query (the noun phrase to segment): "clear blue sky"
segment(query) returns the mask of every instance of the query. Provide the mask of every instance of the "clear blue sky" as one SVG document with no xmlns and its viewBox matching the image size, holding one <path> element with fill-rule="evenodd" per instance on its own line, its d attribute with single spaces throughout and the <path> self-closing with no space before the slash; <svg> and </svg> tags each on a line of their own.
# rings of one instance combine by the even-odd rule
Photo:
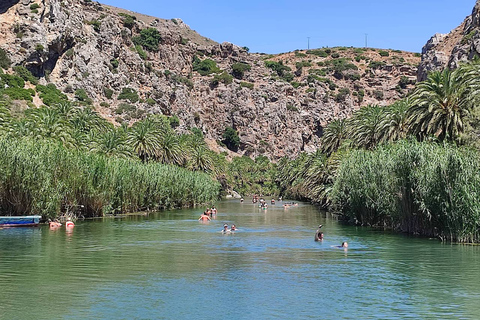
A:
<svg viewBox="0 0 480 320">
<path fill-rule="evenodd" d="M 419 52 L 428 39 L 436 33 L 447 33 L 461 24 L 466 16 L 470 14 L 475 4 L 475 0 L 298 0 L 294 1 L 290 0 L 173 0 L 100 0 L 102 3 L 165 19 L 180 18 L 193 29 L 202 35 L 218 42 L 229 42 L 250 48 L 251 52 L 278 53 L 307 48 L 307 37 L 310 37 L 310 48 L 329 46 L 346 46 L 363 47 L 365 43 L 365 34 L 368 34 L 368 47 L 396 49 Z"/>
</svg>

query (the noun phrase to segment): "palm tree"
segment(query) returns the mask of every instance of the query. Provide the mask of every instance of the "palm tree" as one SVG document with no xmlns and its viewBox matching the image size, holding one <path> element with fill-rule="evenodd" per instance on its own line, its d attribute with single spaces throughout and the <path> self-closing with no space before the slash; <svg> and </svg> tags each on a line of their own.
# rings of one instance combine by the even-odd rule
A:
<svg viewBox="0 0 480 320">
<path fill-rule="evenodd" d="M 96 112 L 89 108 L 85 108 L 81 109 L 75 109 L 75 111 L 67 114 L 67 118 L 72 125 L 75 129 L 86 133 L 92 130 L 99 132 L 105 132 L 112 129 L 114 127 L 109 123 Z"/>
<path fill-rule="evenodd" d="M 169 164 L 182 165 L 186 158 L 186 152 L 180 143 L 175 133 L 173 132 L 167 132 L 160 136 L 158 147 L 156 148 L 155 157 L 158 161 L 162 163 Z"/>
<path fill-rule="evenodd" d="M 28 109 L 26 113 L 27 115 L 27 125 L 31 131 L 34 138 L 41 138 L 59 140 L 66 146 L 73 146 L 73 140 L 71 136 L 72 128 L 65 120 L 57 109 L 48 107 L 43 107 L 36 109 Z"/>
<path fill-rule="evenodd" d="M 160 132 L 155 122 L 148 118 L 144 119 L 144 120 L 137 122 L 128 130 L 127 143 L 143 162 L 145 162 L 152 158 L 156 157 L 156 152 L 160 145 Z"/>
<path fill-rule="evenodd" d="M 464 120 L 473 106 L 476 98 L 479 92 L 478 81 L 472 74 L 476 66 L 467 66 L 453 71 L 446 69 L 443 71 L 436 71 L 431 73 L 425 81 L 419 84 L 412 95 L 412 106 L 409 112 L 409 116 L 410 130 L 421 139 L 433 135 L 441 141 L 445 139 L 450 140 L 456 140 L 459 135 L 464 129 Z"/>
<path fill-rule="evenodd" d="M 328 124 L 324 131 L 324 133 L 321 139 L 321 150 L 328 155 L 337 150 L 346 138 L 347 130 L 346 123 L 346 119 L 337 119 Z"/>
<path fill-rule="evenodd" d="M 410 107 L 411 103 L 410 98 L 405 98 L 405 99 L 398 101 L 393 104 L 389 106 L 384 108 L 385 116 L 380 125 L 380 139 L 383 141 L 394 141 L 406 138 L 408 131 L 408 111 Z"/>
<path fill-rule="evenodd" d="M 210 172 L 214 171 L 214 167 L 213 160 L 211 156 L 211 151 L 204 146 L 197 146 L 189 150 L 190 151 L 188 168 L 192 170 L 197 171 Z"/>
<path fill-rule="evenodd" d="M 120 129 L 115 129 L 115 128 L 108 131 L 99 133 L 96 136 L 93 142 L 92 146 L 90 150 L 102 154 L 109 156 L 114 156 L 126 158 L 132 156 L 132 153 L 126 142 L 126 134 Z"/>
<path fill-rule="evenodd" d="M 350 135 L 355 146 L 370 149 L 374 148 L 380 140 L 380 128 L 381 122 L 384 116 L 384 112 L 383 108 L 377 105 L 368 105 L 356 111 L 348 123 Z"/>
</svg>

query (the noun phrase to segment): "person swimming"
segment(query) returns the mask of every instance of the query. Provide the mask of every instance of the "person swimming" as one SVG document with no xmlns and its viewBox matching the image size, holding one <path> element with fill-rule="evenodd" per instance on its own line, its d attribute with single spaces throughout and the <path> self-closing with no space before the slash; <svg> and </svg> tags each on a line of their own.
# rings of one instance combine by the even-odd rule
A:
<svg viewBox="0 0 480 320">
<path fill-rule="evenodd" d="M 343 241 L 341 247 L 346 248 L 348 248 L 348 244 L 345 240 L 344 243 Z"/>
<path fill-rule="evenodd" d="M 221 232 L 223 233 L 227 233 L 232 231 L 228 229 L 228 224 L 224 224 L 223 229 Z"/>
<path fill-rule="evenodd" d="M 233 224 L 232 225 L 230 230 L 232 231 L 232 232 L 237 230 L 236 226 Z"/>
<path fill-rule="evenodd" d="M 318 241 L 323 240 L 323 232 L 320 231 L 320 229 L 324 226 L 320 224 L 318 227 L 317 231 L 316 229 L 315 238 L 314 236 L 315 241 Z"/>
</svg>

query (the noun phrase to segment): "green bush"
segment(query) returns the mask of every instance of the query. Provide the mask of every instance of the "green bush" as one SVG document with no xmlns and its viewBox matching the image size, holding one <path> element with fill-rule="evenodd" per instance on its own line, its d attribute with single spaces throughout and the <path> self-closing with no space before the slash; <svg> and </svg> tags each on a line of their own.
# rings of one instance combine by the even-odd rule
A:
<svg viewBox="0 0 480 320">
<path fill-rule="evenodd" d="M 224 132 L 223 135 L 223 139 L 222 141 L 227 147 L 229 149 L 236 152 L 238 149 L 240 145 L 240 139 L 236 130 L 231 127 L 226 127 Z"/>
<path fill-rule="evenodd" d="M 180 120 L 179 120 L 178 116 L 174 115 L 169 117 L 168 116 L 169 123 L 171 128 L 173 129 L 177 128 L 180 124 Z"/>
<path fill-rule="evenodd" d="M 136 45 L 135 48 L 137 52 L 141 59 L 145 60 L 147 59 L 147 55 L 145 51 L 144 51 L 140 45 Z"/>
<path fill-rule="evenodd" d="M 312 50 L 305 51 L 307 52 L 305 53 L 310 54 L 325 58 L 328 57 L 328 53 L 324 50 L 320 49 L 316 49 Z"/>
<path fill-rule="evenodd" d="M 0 90 L 0 95 L 5 94 L 9 96 L 12 100 L 18 100 L 33 101 L 33 96 L 35 96 L 35 91 L 32 89 L 26 89 L 15 87 L 11 87 Z"/>
<path fill-rule="evenodd" d="M 388 57 L 390 55 L 388 51 L 381 50 L 377 53 L 381 54 L 379 55 L 383 57 Z"/>
<path fill-rule="evenodd" d="M 155 100 L 151 98 L 147 98 L 145 102 L 149 105 L 152 106 L 156 105 L 156 101 Z"/>
<path fill-rule="evenodd" d="M 325 75 L 326 77 L 326 70 L 324 69 L 309 69 L 308 72 L 310 74 L 312 74 L 324 77 Z"/>
<path fill-rule="evenodd" d="M 128 14 L 123 13 L 119 13 L 119 15 L 123 17 L 123 26 L 127 28 L 131 29 L 134 27 L 135 23 L 136 17 Z"/>
<path fill-rule="evenodd" d="M 408 85 L 409 83 L 410 85 L 410 82 L 409 78 L 405 76 L 401 76 L 401 77 L 398 84 L 402 89 L 406 89 Z"/>
<path fill-rule="evenodd" d="M 105 97 L 109 98 L 107 99 L 112 99 L 114 91 L 112 89 L 105 87 L 104 86 L 103 90 Z"/>
<path fill-rule="evenodd" d="M 343 75 L 346 80 L 349 80 L 356 81 L 361 79 L 361 75 L 360 74 L 355 72 L 356 73 L 349 73 L 343 74 Z"/>
<path fill-rule="evenodd" d="M 141 45 L 142 47 L 148 51 L 158 51 L 158 47 L 162 39 L 160 34 L 158 30 L 154 28 L 148 28 L 146 29 L 142 29 L 139 36 L 135 37 L 132 39 L 135 45 Z"/>
<path fill-rule="evenodd" d="M 347 88 L 341 88 L 335 98 L 336 101 L 339 102 L 343 102 L 345 101 L 347 96 L 350 94 L 350 90 Z"/>
<path fill-rule="evenodd" d="M 379 69 L 387 65 L 386 64 L 384 61 L 371 61 L 369 65 L 369 68 L 374 69 Z"/>
<path fill-rule="evenodd" d="M 36 91 L 39 92 L 39 96 L 42 100 L 45 105 L 50 106 L 60 103 L 68 101 L 68 97 L 59 90 L 56 88 L 55 84 L 51 83 L 45 86 L 41 85 L 37 85 L 36 87 Z"/>
<path fill-rule="evenodd" d="M 286 107 L 287 110 L 289 111 L 298 112 L 298 108 L 291 104 L 287 104 Z"/>
<path fill-rule="evenodd" d="M 23 88 L 25 85 L 25 81 L 20 77 L 16 75 L 2 74 L 0 74 L 0 88 L 4 88 L 5 86 L 17 88 Z"/>
<path fill-rule="evenodd" d="M 219 74 L 215 75 L 210 84 L 213 86 L 217 86 L 219 83 L 223 83 L 226 85 L 231 84 L 233 81 L 233 76 L 224 71 L 222 74 Z"/>
<path fill-rule="evenodd" d="M 304 67 L 310 67 L 312 66 L 311 62 L 307 61 L 299 61 L 301 62 L 296 62 L 296 69 L 302 69 Z"/>
<path fill-rule="evenodd" d="M 232 65 L 232 74 L 235 78 L 240 79 L 242 79 L 245 73 L 246 72 L 251 70 L 251 66 L 249 64 L 241 62 L 242 63 L 236 63 Z"/>
<path fill-rule="evenodd" d="M 242 82 L 240 83 L 240 87 L 244 88 L 243 87 L 250 89 L 253 89 L 254 88 L 254 84 L 249 82 Z"/>
<path fill-rule="evenodd" d="M 217 66 L 215 61 L 210 59 L 207 59 L 201 60 L 196 56 L 193 57 L 193 62 L 192 67 L 193 65 L 193 71 L 197 71 L 200 75 L 204 76 L 208 75 L 212 73 L 220 73 L 221 71 Z"/>
<path fill-rule="evenodd" d="M 92 25 L 93 29 L 97 32 L 100 32 L 101 22 L 95 19 L 90 21 L 85 21 L 86 24 L 91 25 Z"/>
<path fill-rule="evenodd" d="M 83 89 L 77 89 L 75 92 L 75 98 L 79 101 L 80 101 L 84 102 L 88 104 L 92 104 L 93 102 L 94 101 L 90 98 L 88 96 L 85 90 Z"/>
<path fill-rule="evenodd" d="M 332 58 L 336 59 L 340 57 L 340 54 L 336 52 L 332 52 L 331 55 Z"/>
<path fill-rule="evenodd" d="M 30 5 L 30 9 L 33 10 L 39 9 L 40 7 L 40 5 L 36 3 L 32 3 L 34 4 Z"/>
<path fill-rule="evenodd" d="M 27 81 L 29 81 L 31 84 L 36 85 L 38 84 L 38 79 L 32 75 L 32 74 L 29 70 L 22 66 L 16 66 L 13 68 L 16 74 L 24 80 Z"/>
<path fill-rule="evenodd" d="M 44 46 L 42 44 L 38 44 L 35 46 L 35 50 L 40 53 L 44 52 Z"/>
<path fill-rule="evenodd" d="M 268 60 L 264 62 L 266 67 L 271 69 L 276 72 L 278 76 L 283 77 L 286 72 L 291 71 L 291 68 L 282 64 L 284 63 L 280 61 L 281 62 L 269 61 Z"/>
<path fill-rule="evenodd" d="M 118 68 L 119 64 L 119 61 L 116 59 L 111 59 L 110 62 L 112 66 L 114 69 Z"/>
<path fill-rule="evenodd" d="M 122 90 L 120 94 L 118 95 L 117 99 L 120 100 L 128 100 L 132 103 L 138 102 L 139 98 L 138 94 L 135 89 L 131 88 L 122 88 Z"/>
<path fill-rule="evenodd" d="M 137 108 L 133 105 L 132 105 L 125 103 L 121 103 L 115 110 L 114 112 L 117 114 L 130 113 L 135 112 Z"/>
</svg>

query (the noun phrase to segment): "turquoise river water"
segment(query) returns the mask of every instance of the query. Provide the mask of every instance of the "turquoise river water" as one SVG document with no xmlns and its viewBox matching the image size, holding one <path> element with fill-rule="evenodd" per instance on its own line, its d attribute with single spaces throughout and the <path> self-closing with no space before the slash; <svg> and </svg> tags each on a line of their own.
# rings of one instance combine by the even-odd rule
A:
<svg viewBox="0 0 480 320">
<path fill-rule="evenodd" d="M 262 211 L 251 203 L 233 200 L 218 202 L 218 217 L 207 224 L 197 221 L 202 209 L 168 211 L 155 214 L 79 221 L 72 232 L 66 232 L 65 228 L 50 231 L 49 227 L 0 229 L 0 319 L 290 319 L 480 319 L 480 246 L 443 244 L 435 239 L 417 238 L 364 228 L 345 226 L 319 212 L 315 207 L 305 204 L 285 209 L 279 204 Z M 319 223 L 324 224 L 325 239 L 321 242 L 314 242 L 315 230 Z M 235 234 L 221 234 L 223 223 L 236 224 L 239 229 Z M 349 241 L 348 251 L 337 247 L 343 241 Z"/>
</svg>

